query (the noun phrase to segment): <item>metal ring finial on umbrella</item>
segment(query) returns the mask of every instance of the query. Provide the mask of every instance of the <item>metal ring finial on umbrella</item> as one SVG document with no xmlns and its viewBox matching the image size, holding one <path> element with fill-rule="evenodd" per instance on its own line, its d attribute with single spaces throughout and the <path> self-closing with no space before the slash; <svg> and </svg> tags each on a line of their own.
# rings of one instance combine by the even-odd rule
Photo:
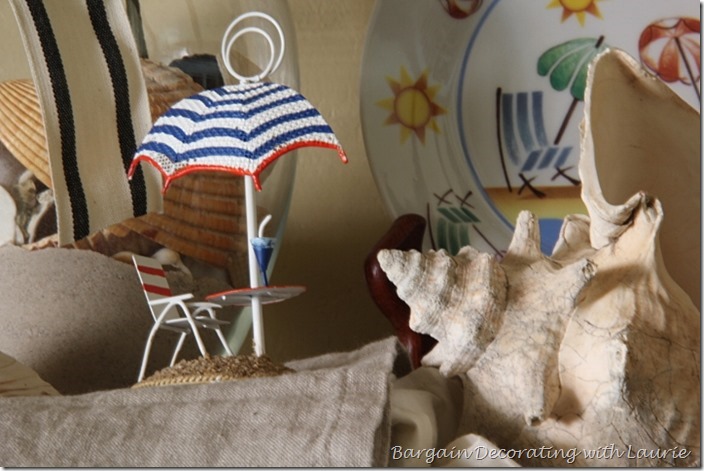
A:
<svg viewBox="0 0 704 471">
<path fill-rule="evenodd" d="M 285 39 L 281 28 L 277 21 L 273 19 L 270 15 L 260 12 L 250 12 L 239 16 L 229 25 L 225 32 L 221 46 L 221 54 L 224 65 L 230 74 L 242 82 L 256 82 L 260 81 L 270 74 L 275 72 L 281 64 L 285 50 Z M 268 42 L 270 51 L 270 58 L 267 64 L 259 74 L 248 76 L 241 75 L 233 68 L 229 58 L 232 47 L 238 38 L 247 33 L 257 33 L 263 36 Z M 244 20 L 253 17 L 261 18 L 270 22 L 276 29 L 279 36 L 280 50 L 277 57 L 275 50 L 274 43 L 270 35 L 264 30 L 258 27 L 250 26 L 240 30 L 228 39 L 233 29 Z"/>
<path fill-rule="evenodd" d="M 257 27 L 248 27 L 238 31 L 227 43 L 225 51 L 227 59 L 224 62 L 225 65 L 230 74 L 231 74 L 242 82 L 258 82 L 268 75 L 272 71 L 275 51 L 273 42 L 270 36 L 263 30 Z M 271 58 L 260 74 L 252 76 L 243 76 L 237 73 L 231 65 L 229 58 L 229 54 L 234 43 L 240 36 L 251 32 L 255 32 L 260 34 L 268 41 Z"/>
</svg>

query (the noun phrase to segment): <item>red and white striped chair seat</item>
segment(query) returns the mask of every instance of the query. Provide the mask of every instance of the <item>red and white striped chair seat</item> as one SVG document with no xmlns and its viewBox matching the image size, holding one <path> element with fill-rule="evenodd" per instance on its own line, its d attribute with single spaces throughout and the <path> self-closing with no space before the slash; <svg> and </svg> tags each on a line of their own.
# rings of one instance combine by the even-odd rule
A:
<svg viewBox="0 0 704 471">
<path fill-rule="evenodd" d="M 152 258 L 133 254 L 132 258 L 140 280 L 149 307 L 155 323 L 148 337 L 138 381 L 143 380 L 154 336 L 159 329 L 171 330 L 181 334 L 173 355 L 170 365 L 173 366 L 187 334 L 193 333 L 201 354 L 205 356 L 207 352 L 197 328 L 207 328 L 215 331 L 227 354 L 233 355 L 221 330 L 221 326 L 229 323 L 216 318 L 214 310 L 222 306 L 207 302 L 184 302 L 193 298 L 193 294 L 173 295 L 168 283 L 164 269 L 158 261 Z"/>
</svg>

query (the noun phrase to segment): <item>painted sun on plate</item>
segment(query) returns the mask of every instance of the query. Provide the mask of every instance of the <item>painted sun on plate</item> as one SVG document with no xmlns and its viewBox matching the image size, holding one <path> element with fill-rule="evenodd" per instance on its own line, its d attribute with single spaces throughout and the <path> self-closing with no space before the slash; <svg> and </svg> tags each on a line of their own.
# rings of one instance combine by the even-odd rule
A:
<svg viewBox="0 0 704 471">
<path fill-rule="evenodd" d="M 400 80 L 387 76 L 387 82 L 393 93 L 393 97 L 377 101 L 378 105 L 391 112 L 385 122 L 386 125 L 400 124 L 401 128 L 401 143 L 404 143 L 413 133 L 424 145 L 427 127 L 437 133 L 441 133 L 435 117 L 447 112 L 434 99 L 440 87 L 439 85 L 429 86 L 427 69 L 417 79 L 413 80 L 404 67 L 401 67 Z"/>
<path fill-rule="evenodd" d="M 547 8 L 563 8 L 561 20 L 563 22 L 574 15 L 582 26 L 584 26 L 587 13 L 601 19 L 601 14 L 596 3 L 602 0 L 552 0 Z"/>
</svg>

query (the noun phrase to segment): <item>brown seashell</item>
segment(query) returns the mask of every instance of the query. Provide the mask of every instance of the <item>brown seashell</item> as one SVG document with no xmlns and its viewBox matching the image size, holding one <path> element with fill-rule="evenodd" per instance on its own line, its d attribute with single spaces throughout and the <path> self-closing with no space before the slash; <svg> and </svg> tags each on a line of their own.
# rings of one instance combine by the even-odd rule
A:
<svg viewBox="0 0 704 471">
<path fill-rule="evenodd" d="M 74 248 L 94 251 L 105 255 L 110 256 L 126 251 L 139 254 L 150 254 L 163 247 L 158 243 L 134 230 L 123 223 L 119 223 L 94 233 L 83 239 L 74 242 L 63 248 Z"/>
</svg>

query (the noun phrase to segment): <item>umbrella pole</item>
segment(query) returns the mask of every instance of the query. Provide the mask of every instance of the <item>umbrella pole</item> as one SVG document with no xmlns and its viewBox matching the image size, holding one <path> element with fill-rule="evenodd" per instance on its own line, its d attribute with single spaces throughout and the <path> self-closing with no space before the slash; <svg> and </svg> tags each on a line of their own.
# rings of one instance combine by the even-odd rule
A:
<svg viewBox="0 0 704 471">
<path fill-rule="evenodd" d="M 257 236 L 257 216 L 256 199 L 254 187 L 253 177 L 249 176 L 245 176 L 245 197 L 246 211 L 248 258 L 250 285 L 251 288 L 255 288 L 260 287 L 258 266 L 251 240 Z M 251 300 L 252 320 L 253 337 L 255 354 L 260 357 L 265 354 L 265 346 L 263 324 L 261 299 L 257 296 L 252 296 Z"/>
</svg>

